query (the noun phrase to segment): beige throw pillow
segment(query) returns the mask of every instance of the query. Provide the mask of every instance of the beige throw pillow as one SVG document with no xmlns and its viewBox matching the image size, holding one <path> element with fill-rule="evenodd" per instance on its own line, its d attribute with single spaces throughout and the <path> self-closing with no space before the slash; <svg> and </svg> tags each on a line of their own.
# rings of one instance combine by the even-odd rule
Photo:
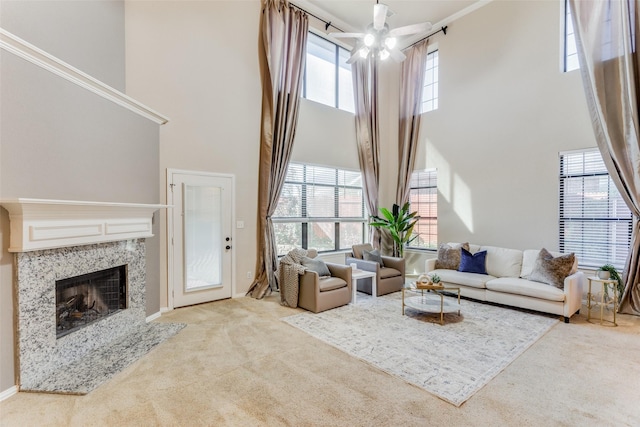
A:
<svg viewBox="0 0 640 427">
<path fill-rule="evenodd" d="M 468 252 L 469 248 L 469 243 L 467 242 L 460 245 L 457 245 L 453 247 L 447 244 L 441 244 L 438 249 L 438 257 L 435 263 L 435 269 L 443 269 L 458 270 L 460 262 L 461 256 L 461 247 L 466 249 Z"/>
<path fill-rule="evenodd" d="M 575 254 L 571 253 L 566 255 L 555 257 L 544 248 L 542 248 L 534 265 L 532 273 L 529 276 L 529 280 L 535 281 L 551 285 L 564 290 L 564 279 L 571 274 L 572 269 L 575 259 Z"/>
</svg>

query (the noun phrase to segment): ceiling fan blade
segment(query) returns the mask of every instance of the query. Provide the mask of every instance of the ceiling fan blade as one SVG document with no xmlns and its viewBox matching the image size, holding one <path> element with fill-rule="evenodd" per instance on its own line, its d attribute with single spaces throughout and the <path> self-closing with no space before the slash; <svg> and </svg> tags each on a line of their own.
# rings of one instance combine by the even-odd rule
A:
<svg viewBox="0 0 640 427">
<path fill-rule="evenodd" d="M 380 30 L 384 28 L 388 7 L 387 5 L 379 3 L 374 5 L 373 14 L 373 26 L 375 30 Z"/>
<path fill-rule="evenodd" d="M 328 33 L 328 37 L 329 36 L 336 38 L 363 38 L 365 34 L 361 33 L 351 33 L 335 32 L 331 32 L 333 33 Z"/>
<path fill-rule="evenodd" d="M 357 45 L 351 52 L 351 56 L 349 58 L 346 62 L 347 64 L 351 64 L 357 61 L 357 60 L 360 56 L 359 49 Z"/>
<path fill-rule="evenodd" d="M 430 31 L 432 28 L 432 24 L 429 22 L 424 22 L 424 23 L 409 25 L 389 30 L 389 35 L 394 37 L 426 32 Z"/>
<path fill-rule="evenodd" d="M 403 52 L 396 48 L 390 50 L 390 55 L 393 60 L 397 62 L 401 62 L 405 60 L 406 56 Z"/>
</svg>

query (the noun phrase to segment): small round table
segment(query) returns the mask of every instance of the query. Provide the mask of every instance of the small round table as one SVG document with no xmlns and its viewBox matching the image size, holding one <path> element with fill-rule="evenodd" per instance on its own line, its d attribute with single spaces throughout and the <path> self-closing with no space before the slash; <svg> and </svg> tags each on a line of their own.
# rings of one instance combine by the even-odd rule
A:
<svg viewBox="0 0 640 427">
<path fill-rule="evenodd" d="M 599 306 L 600 308 L 600 322 L 601 326 L 605 322 L 612 323 L 613 326 L 617 326 L 616 319 L 616 313 L 618 306 L 618 300 L 619 298 L 617 286 L 618 282 L 616 279 L 602 279 L 595 276 L 587 277 L 588 281 L 587 305 L 588 311 L 587 321 L 590 321 L 591 317 L 591 308 Z M 603 292 L 602 290 L 600 301 L 597 301 L 592 292 L 592 282 L 599 282 L 603 284 Z M 613 321 L 604 318 L 604 308 L 613 302 Z M 609 285 L 613 294 L 612 301 L 605 301 L 605 295 L 608 293 Z"/>
<path fill-rule="evenodd" d="M 402 314 L 405 315 L 405 306 L 419 311 L 431 313 L 440 313 L 440 324 L 444 325 L 444 313 L 456 312 L 460 315 L 460 287 L 446 287 L 441 284 L 433 284 L 427 285 L 415 283 L 405 284 L 402 289 Z M 444 299 L 444 291 L 457 291 L 457 303 L 448 299 Z M 410 292 L 415 296 L 407 296 L 406 292 Z"/>
</svg>

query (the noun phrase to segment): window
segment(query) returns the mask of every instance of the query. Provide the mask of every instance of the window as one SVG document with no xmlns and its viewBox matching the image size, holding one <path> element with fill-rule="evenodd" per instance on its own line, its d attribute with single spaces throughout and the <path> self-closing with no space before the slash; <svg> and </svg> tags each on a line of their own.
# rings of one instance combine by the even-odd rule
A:
<svg viewBox="0 0 640 427">
<path fill-rule="evenodd" d="M 416 233 L 419 237 L 409 244 L 410 248 L 431 249 L 437 249 L 437 173 L 435 169 L 413 172 L 410 183 L 410 196 L 409 196 L 411 211 L 417 211 L 420 218 L 414 229 L 414 236 Z"/>
<path fill-rule="evenodd" d="M 621 197 L 607 171 L 599 151 L 594 149 L 577 152 L 560 153 L 559 248 L 561 252 L 574 252 L 578 258 L 581 266 L 588 267 L 599 267 L 609 262 L 621 270 L 624 266 L 630 246 L 632 227 L 632 214 Z"/>
<path fill-rule="evenodd" d="M 564 71 L 567 72 L 579 69 L 579 61 L 578 59 L 576 42 L 571 13 L 568 0 L 565 0 L 565 11 L 564 18 L 565 16 L 564 35 Z"/>
<path fill-rule="evenodd" d="M 345 249 L 351 249 L 352 245 L 364 243 L 366 222 L 361 176 L 360 172 L 304 164 L 290 163 L 281 195 L 273 218 L 278 255 L 285 255 L 294 248 L 314 248 L 320 251 L 333 251 Z"/>
<path fill-rule="evenodd" d="M 355 112 L 351 67 L 347 62 L 351 54 L 347 50 L 310 32 L 308 35 L 303 96 L 310 100 L 351 112 Z"/>
<path fill-rule="evenodd" d="M 439 65 L 438 52 L 436 49 L 435 51 L 428 53 L 426 62 L 424 83 L 422 101 L 422 113 L 428 112 L 438 108 L 438 73 Z"/>
</svg>

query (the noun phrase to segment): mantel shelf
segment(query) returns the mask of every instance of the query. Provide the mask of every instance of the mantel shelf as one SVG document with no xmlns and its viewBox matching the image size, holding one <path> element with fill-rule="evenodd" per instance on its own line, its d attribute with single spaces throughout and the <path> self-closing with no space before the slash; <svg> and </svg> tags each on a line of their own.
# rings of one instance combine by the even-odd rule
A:
<svg viewBox="0 0 640 427">
<path fill-rule="evenodd" d="M 155 211 L 173 206 L 169 205 L 60 200 L 19 198 L 15 199 L 0 200 L 0 204 L 9 212 L 10 224 L 10 252 L 22 252 L 107 242 L 113 241 L 152 237 L 152 218 Z"/>
</svg>

